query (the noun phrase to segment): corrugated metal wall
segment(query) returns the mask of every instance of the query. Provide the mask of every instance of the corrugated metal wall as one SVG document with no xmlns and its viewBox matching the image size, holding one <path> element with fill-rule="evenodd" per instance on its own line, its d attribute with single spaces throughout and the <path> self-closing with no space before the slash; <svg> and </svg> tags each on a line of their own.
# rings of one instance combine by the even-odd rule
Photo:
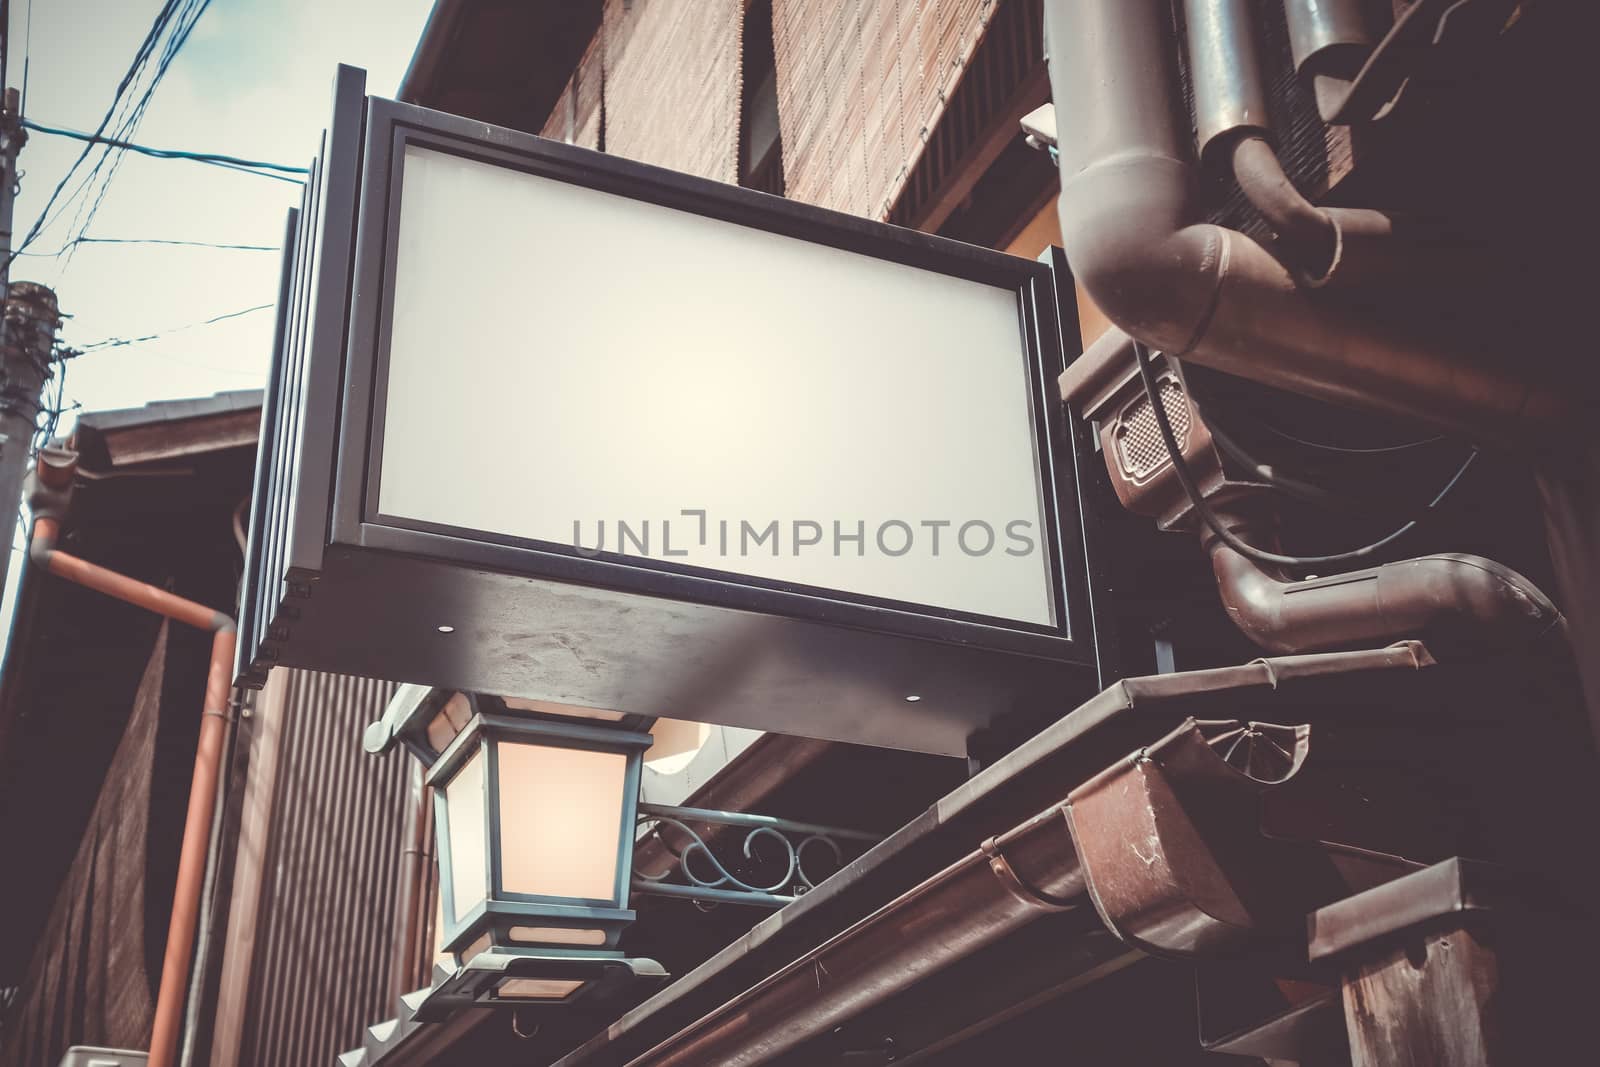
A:
<svg viewBox="0 0 1600 1067">
<path fill-rule="evenodd" d="M 390 985 L 410 767 L 404 752 L 374 758 L 361 749 L 362 729 L 380 713 L 396 687 L 389 683 L 313 672 L 287 671 L 287 693 L 279 711 L 277 764 L 264 854 L 239 1064 L 245 1067 L 330 1063 L 339 1052 L 361 1045 L 366 1025 L 394 1016 Z"/>
</svg>

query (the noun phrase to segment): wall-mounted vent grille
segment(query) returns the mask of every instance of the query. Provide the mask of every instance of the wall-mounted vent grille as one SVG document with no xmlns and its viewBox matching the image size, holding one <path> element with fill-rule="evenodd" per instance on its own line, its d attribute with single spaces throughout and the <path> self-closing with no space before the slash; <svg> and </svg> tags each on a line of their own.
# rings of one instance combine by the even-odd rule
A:
<svg viewBox="0 0 1600 1067">
<path fill-rule="evenodd" d="M 1125 477 L 1135 482 L 1144 482 L 1170 461 L 1148 398 L 1141 392 L 1119 412 L 1114 430 L 1120 469 Z M 1159 395 L 1181 450 L 1186 452 L 1189 446 L 1190 410 L 1182 388 L 1170 374 L 1159 379 Z"/>
</svg>

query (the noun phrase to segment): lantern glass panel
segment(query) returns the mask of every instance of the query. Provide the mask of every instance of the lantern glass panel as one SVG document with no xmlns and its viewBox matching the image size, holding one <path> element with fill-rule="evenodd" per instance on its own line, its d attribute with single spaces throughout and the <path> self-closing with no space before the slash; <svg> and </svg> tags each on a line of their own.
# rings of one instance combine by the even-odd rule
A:
<svg viewBox="0 0 1600 1067">
<path fill-rule="evenodd" d="M 607 936 L 604 930 L 598 929 L 554 927 L 511 926 L 508 932 L 509 941 L 532 944 L 603 947 Z"/>
<path fill-rule="evenodd" d="M 547 701 L 512 697 L 501 697 L 508 709 L 525 711 L 574 718 L 616 722 L 625 717 L 625 712 L 605 709 L 584 707 Z"/>
<path fill-rule="evenodd" d="M 498 744 L 499 813 L 501 888 L 506 893 L 611 901 L 616 899 L 628 757 L 623 753 L 586 750 L 501 740 Z"/>
<path fill-rule="evenodd" d="M 449 849 L 449 875 L 451 882 L 454 921 L 459 922 L 487 898 L 487 829 L 485 761 L 481 749 L 469 758 L 445 786 Z"/>
<path fill-rule="evenodd" d="M 470 702 L 464 694 L 456 693 L 445 704 L 429 723 L 426 732 L 428 742 L 435 752 L 442 752 L 459 733 L 465 728 L 473 713 Z"/>
<path fill-rule="evenodd" d="M 563 999 L 569 996 L 584 984 L 582 980 L 568 980 L 525 978 L 517 978 L 504 981 L 497 990 L 497 996 L 502 999 L 519 999 L 540 1000 Z"/>
</svg>

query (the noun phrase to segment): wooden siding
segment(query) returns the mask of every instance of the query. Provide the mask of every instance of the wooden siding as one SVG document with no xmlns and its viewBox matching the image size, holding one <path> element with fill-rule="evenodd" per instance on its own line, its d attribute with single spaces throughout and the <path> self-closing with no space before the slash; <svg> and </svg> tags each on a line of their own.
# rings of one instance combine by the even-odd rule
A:
<svg viewBox="0 0 1600 1067">
<path fill-rule="evenodd" d="M 887 218 L 995 13 L 998 0 L 773 0 L 774 45 L 788 196 L 873 218 Z"/>
<path fill-rule="evenodd" d="M 739 119 L 742 79 L 743 0 L 608 0 L 600 33 L 604 51 L 604 148 L 608 152 L 684 172 L 731 183 L 737 182 Z"/>
</svg>

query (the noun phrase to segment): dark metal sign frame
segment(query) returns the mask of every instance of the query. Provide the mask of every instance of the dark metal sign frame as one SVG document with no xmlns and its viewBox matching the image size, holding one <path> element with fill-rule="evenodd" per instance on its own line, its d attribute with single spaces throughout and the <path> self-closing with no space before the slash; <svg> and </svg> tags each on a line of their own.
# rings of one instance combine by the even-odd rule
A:
<svg viewBox="0 0 1600 1067">
<path fill-rule="evenodd" d="M 1077 333 L 1069 280 L 1054 261 L 1033 262 L 399 103 L 365 96 L 362 72 L 341 67 L 323 155 L 310 176 L 281 316 L 284 337 L 264 411 L 262 457 L 272 462 L 257 486 L 239 674 L 242 684 L 260 684 L 276 662 L 609 707 L 625 701 L 605 686 L 588 687 L 545 661 L 517 669 L 517 649 L 485 647 L 481 631 L 464 640 L 422 624 L 424 617 L 528 616 L 508 641 L 551 622 L 533 586 L 584 597 L 572 637 L 594 644 L 650 644 L 624 671 L 630 702 L 655 699 L 665 703 L 615 710 L 696 718 L 931 751 L 958 752 L 955 739 L 1009 712 L 1029 713 L 1047 704 L 1066 707 L 1101 683 L 1077 472 L 1088 442 L 1062 417 L 1054 384 Z M 377 510 L 398 224 L 406 146 L 413 145 L 1014 291 L 1024 345 L 1054 625 L 1037 625 L 632 556 L 581 554 L 573 547 L 386 515 Z M 707 685 L 676 682 L 658 693 L 642 693 L 637 677 L 697 649 L 708 654 Z M 938 726 L 926 738 L 906 735 L 906 722 L 862 729 L 849 724 L 864 702 L 881 709 L 914 693 L 924 706 L 896 710 Z M 715 692 L 708 679 L 718 661 L 733 672 L 757 650 L 775 676 L 731 695 Z M 807 722 L 794 713 L 830 698 L 829 673 L 847 698 L 842 711 Z M 808 671 L 819 679 L 816 693 L 775 708 L 774 699 Z M 738 630 L 737 647 L 705 648 L 696 634 L 724 634 Z M 365 629 L 363 652 L 342 654 L 352 626 Z M 603 618 L 626 607 L 631 629 L 610 627 Z M 472 575 L 464 592 L 450 574 Z M 537 682 L 549 692 L 521 692 Z"/>
</svg>

